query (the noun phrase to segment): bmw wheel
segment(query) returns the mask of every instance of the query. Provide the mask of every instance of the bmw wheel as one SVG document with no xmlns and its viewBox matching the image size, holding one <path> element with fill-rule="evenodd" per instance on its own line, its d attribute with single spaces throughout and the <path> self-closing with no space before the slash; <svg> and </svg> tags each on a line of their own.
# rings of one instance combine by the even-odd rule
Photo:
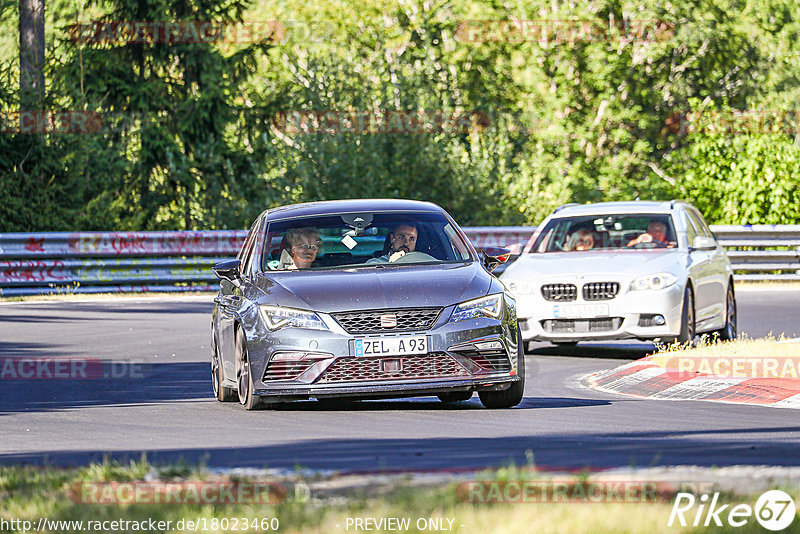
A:
<svg viewBox="0 0 800 534">
<path fill-rule="evenodd" d="M 726 296 L 726 319 L 724 327 L 717 331 L 720 339 L 724 341 L 734 340 L 737 336 L 737 309 L 732 281 L 729 285 Z"/>
<path fill-rule="evenodd" d="M 520 380 L 513 383 L 508 389 L 501 391 L 479 391 L 479 396 L 482 404 L 487 408 L 510 408 L 517 405 L 521 402 L 524 395 L 525 375 L 525 359 L 524 346 L 519 329 L 517 331 L 518 352 L 517 359 L 518 364 L 517 371 Z"/>
<path fill-rule="evenodd" d="M 245 336 L 240 328 L 237 332 L 237 375 L 237 381 L 239 402 L 248 410 L 252 410 L 258 408 L 260 404 L 260 399 L 258 395 L 254 395 L 253 390 L 253 384 L 249 359 L 247 351 Z"/>
</svg>

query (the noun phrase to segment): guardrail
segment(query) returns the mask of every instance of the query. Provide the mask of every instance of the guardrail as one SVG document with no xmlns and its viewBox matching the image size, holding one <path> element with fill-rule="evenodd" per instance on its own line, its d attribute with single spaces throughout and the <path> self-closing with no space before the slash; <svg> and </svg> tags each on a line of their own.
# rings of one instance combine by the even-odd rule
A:
<svg viewBox="0 0 800 534">
<path fill-rule="evenodd" d="M 237 254 L 246 235 L 245 231 L 29 233 L 0 234 L 0 296 L 64 293 L 214 291 L 219 286 L 210 268 L 214 263 Z M 750 226 L 711 226 L 721 244 L 727 248 L 738 280 L 800 280 L 800 225 L 754 225 Z M 476 247 L 507 246 L 518 255 L 534 231 L 536 227 L 466 227 L 466 232 Z"/>
</svg>

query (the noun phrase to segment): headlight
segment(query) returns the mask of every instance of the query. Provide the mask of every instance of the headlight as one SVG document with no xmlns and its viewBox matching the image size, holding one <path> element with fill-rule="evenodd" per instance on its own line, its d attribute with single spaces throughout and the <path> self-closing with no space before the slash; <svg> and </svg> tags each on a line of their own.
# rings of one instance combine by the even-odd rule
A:
<svg viewBox="0 0 800 534">
<path fill-rule="evenodd" d="M 640 290 L 658 290 L 666 288 L 676 283 L 677 277 L 670 273 L 657 273 L 638 277 L 633 280 L 629 289 L 633 291 Z"/>
<path fill-rule="evenodd" d="M 450 323 L 478 317 L 488 317 L 496 319 L 500 318 L 502 311 L 502 294 L 497 294 L 472 300 L 459 304 L 455 309 L 449 321 Z"/>
<path fill-rule="evenodd" d="M 310 329 L 324 330 L 328 330 L 328 328 L 318 315 L 312 312 L 288 308 L 273 306 L 259 306 L 259 311 L 269 330 L 273 331 L 287 326 Z"/>
<path fill-rule="evenodd" d="M 533 293 L 533 284 L 525 281 L 517 280 L 504 280 L 505 284 L 513 294 L 518 295 L 522 295 L 529 294 Z"/>
</svg>

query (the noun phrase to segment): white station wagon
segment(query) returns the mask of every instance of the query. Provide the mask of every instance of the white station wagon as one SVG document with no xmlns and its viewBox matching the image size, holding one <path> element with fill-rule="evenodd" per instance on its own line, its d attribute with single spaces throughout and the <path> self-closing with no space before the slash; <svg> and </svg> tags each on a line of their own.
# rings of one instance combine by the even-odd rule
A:
<svg viewBox="0 0 800 534">
<path fill-rule="evenodd" d="M 524 341 L 547 341 L 558 344 L 573 344 L 582 341 L 629 339 L 690 342 L 699 333 L 717 332 L 722 340 L 736 338 L 736 305 L 731 264 L 723 248 L 719 245 L 699 211 L 690 204 L 680 201 L 655 202 L 635 201 L 562 206 L 544 220 L 526 246 L 520 258 L 506 269 L 501 278 L 517 299 L 519 323 Z"/>
</svg>

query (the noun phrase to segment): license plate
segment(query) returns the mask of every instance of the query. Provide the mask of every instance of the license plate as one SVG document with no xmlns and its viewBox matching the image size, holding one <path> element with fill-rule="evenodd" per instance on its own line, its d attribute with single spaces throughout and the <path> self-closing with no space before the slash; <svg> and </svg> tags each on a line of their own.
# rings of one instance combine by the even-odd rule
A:
<svg viewBox="0 0 800 534">
<path fill-rule="evenodd" d="M 426 336 L 403 336 L 401 337 L 385 337 L 377 338 L 355 339 L 355 356 L 387 356 L 417 354 L 424 354 L 428 352 L 427 341 Z"/>
<path fill-rule="evenodd" d="M 609 314 L 609 309 L 607 304 L 597 304 L 595 305 L 554 305 L 553 314 L 555 318 L 590 318 L 608 316 Z"/>
</svg>

